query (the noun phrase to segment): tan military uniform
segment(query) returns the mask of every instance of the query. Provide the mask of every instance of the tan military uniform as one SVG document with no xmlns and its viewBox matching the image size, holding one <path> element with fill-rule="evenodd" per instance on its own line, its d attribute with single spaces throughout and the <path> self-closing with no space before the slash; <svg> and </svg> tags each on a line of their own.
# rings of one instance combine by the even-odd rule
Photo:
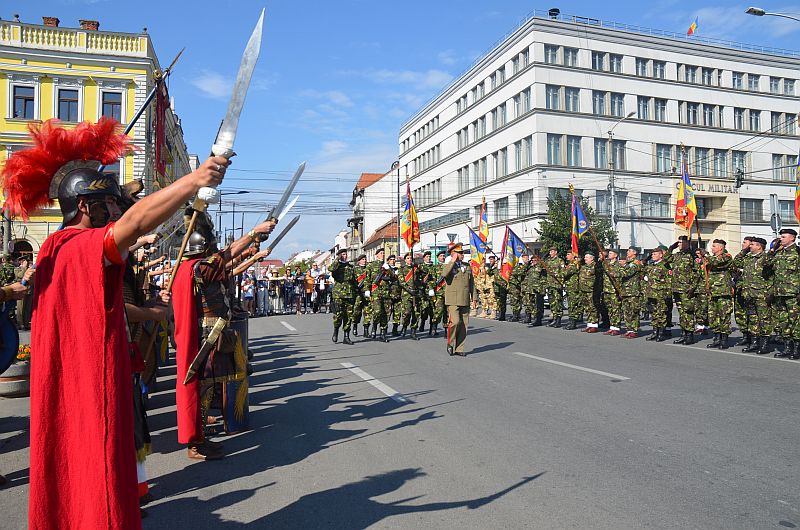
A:
<svg viewBox="0 0 800 530">
<path fill-rule="evenodd" d="M 463 355 L 469 318 L 470 304 L 470 299 L 474 281 L 470 266 L 463 261 L 457 262 L 453 260 L 443 266 L 442 274 L 445 279 L 445 303 L 448 314 L 448 326 L 447 333 L 448 345 L 452 347 L 454 352 Z"/>
</svg>

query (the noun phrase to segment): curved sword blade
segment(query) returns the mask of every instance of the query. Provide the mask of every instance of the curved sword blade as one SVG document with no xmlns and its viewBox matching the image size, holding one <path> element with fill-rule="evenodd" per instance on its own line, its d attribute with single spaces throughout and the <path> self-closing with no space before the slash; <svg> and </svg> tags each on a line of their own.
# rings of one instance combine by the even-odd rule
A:
<svg viewBox="0 0 800 530">
<path fill-rule="evenodd" d="M 241 60 L 240 66 L 225 117 L 219 130 L 214 145 L 232 150 L 234 143 L 240 116 L 254 69 L 259 56 L 262 36 L 263 24 L 265 10 L 263 8 L 261 14 L 248 42 Z"/>
</svg>

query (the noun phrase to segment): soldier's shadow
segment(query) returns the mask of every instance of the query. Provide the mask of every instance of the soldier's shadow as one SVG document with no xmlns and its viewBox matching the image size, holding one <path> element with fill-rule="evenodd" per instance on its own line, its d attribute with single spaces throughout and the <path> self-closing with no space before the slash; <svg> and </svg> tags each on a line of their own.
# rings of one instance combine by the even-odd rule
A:
<svg viewBox="0 0 800 530">
<path fill-rule="evenodd" d="M 491 351 L 500 350 L 515 344 L 514 342 L 500 342 L 498 343 L 488 344 L 474 348 L 466 352 L 468 356 L 480 354 L 485 353 Z"/>
</svg>

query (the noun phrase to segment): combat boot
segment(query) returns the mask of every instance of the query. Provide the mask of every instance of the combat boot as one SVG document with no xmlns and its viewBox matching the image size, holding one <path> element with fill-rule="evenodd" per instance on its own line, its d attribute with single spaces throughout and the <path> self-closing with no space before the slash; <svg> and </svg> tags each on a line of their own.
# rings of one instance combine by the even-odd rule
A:
<svg viewBox="0 0 800 530">
<path fill-rule="evenodd" d="M 573 330 L 577 329 L 577 322 L 575 319 L 571 318 L 568 321 L 567 325 L 563 327 L 566 330 Z"/>
<path fill-rule="evenodd" d="M 530 314 L 526 314 L 526 317 L 524 321 L 525 324 L 531 324 L 532 320 L 532 318 Z"/>
<path fill-rule="evenodd" d="M 758 347 L 757 351 L 753 351 L 758 355 L 763 355 L 769 353 L 769 337 L 766 336 L 762 337 L 758 337 L 757 340 Z"/>
<path fill-rule="evenodd" d="M 392 335 L 393 337 L 397 337 L 399 336 L 398 327 L 399 327 L 398 324 L 393 324 L 392 331 Z"/>
<path fill-rule="evenodd" d="M 373 340 L 374 339 L 378 338 L 378 323 L 374 322 L 372 326 L 372 330 L 370 336 Z"/>
<path fill-rule="evenodd" d="M 794 353 L 794 341 L 784 340 L 785 345 L 783 351 L 776 351 L 773 357 L 777 358 L 788 357 Z"/>
<path fill-rule="evenodd" d="M 800 359 L 800 345 L 796 341 L 792 341 L 793 346 L 791 356 L 790 354 L 787 358 L 792 360 L 796 360 Z"/>
<path fill-rule="evenodd" d="M 677 339 L 673 341 L 673 344 L 684 344 L 687 338 L 687 334 L 686 332 L 682 330 L 681 332 L 681 336 Z"/>
<path fill-rule="evenodd" d="M 520 320 L 520 312 L 515 312 L 512 314 L 512 318 L 509 320 L 512 322 L 519 322 Z"/>
<path fill-rule="evenodd" d="M 653 332 L 644 339 L 647 341 L 654 341 L 658 339 L 660 335 L 660 328 L 655 327 L 657 328 L 653 328 Z"/>
<path fill-rule="evenodd" d="M 658 342 L 662 342 L 667 340 L 671 337 L 671 333 L 665 328 L 659 328 L 659 331 L 657 335 L 656 340 Z"/>
<path fill-rule="evenodd" d="M 694 336 L 694 332 L 686 332 L 685 337 L 683 344 L 686 345 L 690 345 L 695 343 Z"/>
<path fill-rule="evenodd" d="M 405 324 L 402 328 L 401 332 L 401 336 L 404 337 L 407 335 L 407 327 Z M 413 331 L 413 326 L 412 329 Z"/>
<path fill-rule="evenodd" d="M 434 336 L 434 337 L 438 336 L 438 323 L 434 323 L 431 327 L 429 331 L 429 336 Z"/>
<path fill-rule="evenodd" d="M 728 334 L 723 333 L 720 340 L 719 349 L 723 350 L 728 349 Z"/>
<path fill-rule="evenodd" d="M 352 329 L 352 333 L 354 336 L 358 336 L 358 324 L 353 324 Z"/>
<path fill-rule="evenodd" d="M 504 310 L 500 312 L 497 318 L 498 321 L 506 321 L 506 313 Z"/>
<path fill-rule="evenodd" d="M 411 338 L 414 340 L 419 340 L 419 338 L 417 335 L 416 329 L 412 326 L 411 331 Z"/>
<path fill-rule="evenodd" d="M 425 330 L 425 320 L 420 320 L 418 327 L 418 331 L 421 332 Z"/>
<path fill-rule="evenodd" d="M 742 352 L 747 353 L 757 353 L 760 348 L 760 337 L 754 336 L 751 334 L 749 334 L 750 343 L 741 350 Z M 736 344 L 737 345 L 742 342 L 743 342 L 744 338 Z"/>
<path fill-rule="evenodd" d="M 533 327 L 537 327 L 542 326 L 542 318 L 541 316 L 537 316 L 534 320 L 531 325 Z"/>
<path fill-rule="evenodd" d="M 751 333 L 749 332 L 743 332 L 743 337 L 734 345 L 737 346 L 750 346 L 753 342 L 753 337 Z M 748 350 L 744 350 L 742 351 L 746 351 Z"/>
<path fill-rule="evenodd" d="M 389 340 L 387 336 L 387 329 L 381 328 L 378 341 L 382 342 L 387 343 L 390 341 Z"/>
<path fill-rule="evenodd" d="M 353 343 L 351 339 L 350 338 L 350 333 L 347 331 L 345 331 L 342 343 L 346 345 L 353 345 Z"/>
<path fill-rule="evenodd" d="M 338 343 L 338 341 L 339 327 L 335 327 L 333 333 L 332 337 L 332 341 L 335 343 Z"/>
<path fill-rule="evenodd" d="M 365 339 L 369 339 L 370 337 L 370 333 L 369 326 L 368 324 L 364 324 L 362 334 Z"/>
<path fill-rule="evenodd" d="M 721 333 L 715 333 L 714 336 L 713 341 L 705 346 L 708 348 L 715 348 L 719 347 L 721 339 Z"/>
</svg>

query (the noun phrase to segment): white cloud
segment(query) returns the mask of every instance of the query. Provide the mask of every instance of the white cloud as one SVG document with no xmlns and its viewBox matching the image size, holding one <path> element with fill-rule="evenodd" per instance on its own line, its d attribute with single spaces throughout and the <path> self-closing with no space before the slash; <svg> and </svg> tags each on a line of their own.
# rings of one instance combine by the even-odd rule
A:
<svg viewBox="0 0 800 530">
<path fill-rule="evenodd" d="M 343 107 L 353 107 L 354 104 L 351 98 L 343 92 L 335 90 L 328 91 L 306 90 L 300 93 L 302 96 L 314 99 L 321 99 L 326 100 L 331 103 Z"/>
<path fill-rule="evenodd" d="M 343 149 L 337 153 L 326 153 L 326 146 L 327 142 L 323 142 L 323 149 L 319 152 L 313 165 L 314 171 L 325 173 L 351 173 L 355 178 L 363 172 L 377 172 L 388 171 L 392 163 L 398 156 L 398 148 L 394 142 L 388 142 L 384 144 L 376 144 L 361 146 L 358 150 L 348 149 Z M 345 187 L 353 187 L 349 183 Z"/>
<path fill-rule="evenodd" d="M 441 88 L 452 80 L 453 76 L 447 72 L 436 69 L 430 69 L 426 71 L 396 70 L 381 69 L 365 73 L 366 76 L 380 83 L 408 84 L 425 89 L 436 89 Z"/>
<path fill-rule="evenodd" d="M 319 156 L 326 158 L 334 156 L 339 154 L 346 150 L 350 146 L 345 142 L 337 140 L 333 140 L 329 141 L 322 142 L 322 149 Z"/>
<path fill-rule="evenodd" d="M 218 72 L 207 70 L 202 70 L 199 74 L 191 79 L 190 83 L 198 89 L 204 96 L 214 98 L 225 98 L 230 96 L 233 84 L 233 80 L 224 76 Z"/>
<path fill-rule="evenodd" d="M 443 64 L 450 66 L 455 64 L 458 60 L 455 51 L 451 50 L 445 50 L 438 53 L 437 56 L 438 60 Z"/>
</svg>

